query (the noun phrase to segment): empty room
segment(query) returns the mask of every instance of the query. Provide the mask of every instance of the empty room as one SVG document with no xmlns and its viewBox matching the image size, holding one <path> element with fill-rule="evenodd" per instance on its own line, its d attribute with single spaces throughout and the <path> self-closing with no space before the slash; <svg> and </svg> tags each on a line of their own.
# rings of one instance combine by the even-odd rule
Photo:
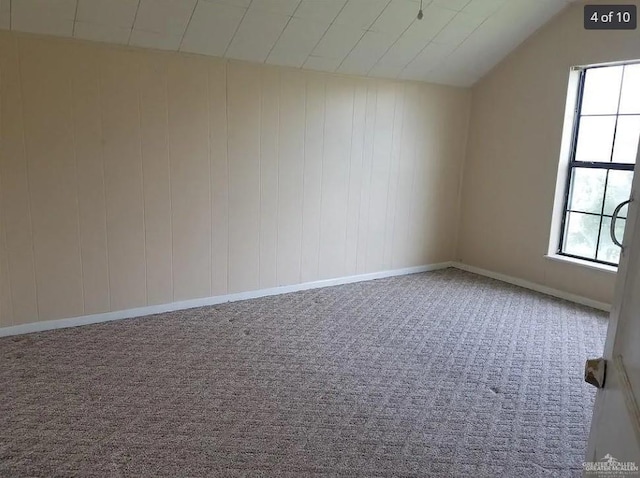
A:
<svg viewBox="0 0 640 478">
<path fill-rule="evenodd" d="M 634 176 L 640 133 L 640 38 L 637 1 L 503 0 L 0 0 L 0 477 L 8 477 L 612 477 L 640 476 L 640 178 Z"/>
</svg>

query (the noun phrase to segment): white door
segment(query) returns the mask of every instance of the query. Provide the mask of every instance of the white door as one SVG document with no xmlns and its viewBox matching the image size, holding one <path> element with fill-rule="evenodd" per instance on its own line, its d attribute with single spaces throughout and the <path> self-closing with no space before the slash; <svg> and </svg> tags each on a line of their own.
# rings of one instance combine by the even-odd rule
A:
<svg viewBox="0 0 640 478">
<path fill-rule="evenodd" d="M 640 170 L 634 178 L 623 243 L 623 249 L 620 261 L 615 292 L 605 346 L 606 372 L 603 388 L 598 389 L 594 410 L 585 465 L 585 476 L 597 477 L 602 476 L 640 476 L 636 467 L 640 468 L 640 275 Z"/>
</svg>

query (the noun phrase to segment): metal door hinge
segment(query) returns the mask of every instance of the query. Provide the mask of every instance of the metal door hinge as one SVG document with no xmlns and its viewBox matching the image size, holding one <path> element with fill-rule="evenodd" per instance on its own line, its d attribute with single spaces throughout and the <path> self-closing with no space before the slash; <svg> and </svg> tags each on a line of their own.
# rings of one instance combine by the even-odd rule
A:
<svg viewBox="0 0 640 478">
<path fill-rule="evenodd" d="M 603 388 L 604 386 L 606 375 L 606 361 L 603 357 L 595 359 L 588 359 L 585 364 L 585 372 L 584 376 L 585 382 L 589 383 L 597 388 Z"/>
</svg>

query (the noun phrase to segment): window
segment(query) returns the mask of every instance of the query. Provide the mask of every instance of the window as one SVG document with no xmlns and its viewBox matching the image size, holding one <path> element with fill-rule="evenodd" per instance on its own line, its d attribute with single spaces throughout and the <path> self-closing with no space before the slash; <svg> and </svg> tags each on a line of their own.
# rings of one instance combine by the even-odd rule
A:
<svg viewBox="0 0 640 478">
<path fill-rule="evenodd" d="M 615 266 L 619 263 L 620 249 L 611 239 L 610 230 L 613 213 L 618 205 L 629 199 L 640 135 L 640 63 L 611 66 L 586 67 L 580 71 L 577 104 L 573 128 L 568 177 L 558 253 L 562 255 Z M 621 209 L 615 224 L 617 239 L 621 240 L 624 232 L 627 207 Z"/>
</svg>

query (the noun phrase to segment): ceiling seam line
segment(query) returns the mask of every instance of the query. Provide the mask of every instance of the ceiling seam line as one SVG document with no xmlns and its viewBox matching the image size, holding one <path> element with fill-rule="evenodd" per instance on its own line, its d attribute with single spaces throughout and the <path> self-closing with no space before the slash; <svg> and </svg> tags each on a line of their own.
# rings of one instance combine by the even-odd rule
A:
<svg viewBox="0 0 640 478">
<path fill-rule="evenodd" d="M 487 21 L 488 21 L 491 16 L 497 13 L 505 7 L 506 3 L 503 3 L 499 8 L 488 16 L 468 35 L 451 53 L 452 53 L 459 49 L 463 44 L 467 42 L 472 35 Z M 507 55 L 507 56 L 516 49 L 534 33 L 530 33 L 523 41 L 514 47 Z M 497 65 L 497 63 L 490 67 L 490 69 Z M 506 58 L 506 56 L 499 61 L 500 62 Z M 566 4 L 569 5 L 572 0 L 569 0 L 569 3 Z M 481 77 L 475 80 L 476 83 Z M 488 72 L 486 70 L 483 76 Z"/>
<path fill-rule="evenodd" d="M 266 63 L 269 57 L 284 33 L 294 16 L 302 2 L 302 0 L 299 0 L 299 1 L 296 7 L 289 17 L 284 27 L 278 36 L 278 37 L 271 48 L 270 49 L 262 63 Z"/>
<path fill-rule="evenodd" d="M 433 43 L 438 44 L 437 42 L 433 42 L 433 38 L 435 38 L 455 19 L 459 12 L 458 12 L 433 36 L 431 40 L 428 41 L 425 45 L 407 64 L 402 70 L 399 76 L 406 70 L 408 66 L 416 60 L 424 51 L 429 45 Z"/>
<path fill-rule="evenodd" d="M 402 37 L 416 21 L 415 18 L 403 31 L 398 37 L 377 60 L 372 67 L 368 70 L 366 75 L 369 76 L 372 70 L 378 65 L 380 61 Z M 401 71 L 394 79 L 397 79 L 406 66 L 406 64 Z M 435 4 L 431 1 L 426 6 L 428 7 Z M 471 0 L 464 6 L 471 2 Z M 428 44 L 432 40 L 429 40 Z M 456 13 L 454 17 L 458 14 Z M 422 8 L 422 2 L 421 5 Z"/>
<path fill-rule="evenodd" d="M 253 2 L 253 0 L 251 0 L 237 26 L 231 38 L 226 46 L 222 56 L 223 58 L 227 58 L 227 53 L 236 35 L 246 16 Z"/>
<path fill-rule="evenodd" d="M 329 24 L 320 38 L 315 44 L 310 51 L 300 68 L 304 68 L 308 60 L 312 55 L 315 50 L 327 34 L 330 28 L 334 25 L 335 21 L 346 7 L 350 0 L 346 0 L 344 4 L 340 10 Z"/>
<path fill-rule="evenodd" d="M 467 42 L 472 35 L 485 23 L 487 22 L 490 17 L 499 11 L 504 7 L 504 3 L 499 9 L 485 17 L 482 22 L 471 31 L 467 37 L 462 40 L 449 54 L 450 55 L 459 49 L 463 44 Z M 435 67 L 430 70 L 426 73 L 432 72 L 435 68 Z M 471 0 L 465 5 L 465 7 L 471 3 Z M 434 44 L 438 44 L 437 42 Z"/>
<path fill-rule="evenodd" d="M 416 18 L 412 22 L 400 35 L 385 52 L 376 62 L 367 73 L 367 77 L 375 67 L 380 61 L 400 39 L 416 21 Z M 440 30 L 431 38 L 435 38 L 458 14 L 463 10 L 452 10 L 448 8 L 444 7 L 438 7 L 448 10 L 456 12 L 450 21 Z M 416 56 L 404 66 L 399 74 L 395 78 L 396 80 L 400 76 L 408 64 L 414 61 L 429 43 L 432 43 L 432 40 L 429 40 Z M 472 0 L 470 0 L 462 7 L 463 9 L 470 4 Z M 432 1 L 427 6 L 435 5 Z M 482 23 L 484 23 L 485 19 Z M 480 26 L 479 25 L 476 29 Z"/>
<path fill-rule="evenodd" d="M 177 51 L 181 51 L 184 39 L 188 30 L 200 0 L 196 0 L 190 16 L 184 31 L 181 37 L 181 38 Z"/>
<path fill-rule="evenodd" d="M 345 56 L 342 60 L 338 66 L 335 71 L 337 72 L 341 67 L 346 59 L 354 50 L 360 43 L 362 39 L 369 30 L 378 20 L 387 9 L 391 3 L 392 0 L 389 0 L 389 1 L 382 11 L 380 13 L 372 22 L 367 29 L 363 30 L 363 33 L 359 40 L 356 43 L 351 49 Z"/>
<path fill-rule="evenodd" d="M 489 17 L 486 17 L 478 26 L 471 31 L 468 36 L 459 43 L 449 54 L 450 55 L 457 51 L 483 24 L 487 21 Z M 434 68 L 428 71 L 427 73 L 429 73 L 435 69 L 435 66 Z"/>
<path fill-rule="evenodd" d="M 400 34 L 385 51 L 376 61 L 372 67 L 367 71 L 366 76 L 369 76 L 372 70 L 377 66 L 380 61 L 402 37 L 411 27 L 417 20 L 415 18 Z"/>
<path fill-rule="evenodd" d="M 127 45 L 130 45 L 132 35 L 137 19 L 138 12 L 140 7 L 141 0 L 138 0 L 138 1 L 134 15 L 130 30 L 129 35 L 127 42 Z"/>
<path fill-rule="evenodd" d="M 75 36 L 75 29 L 77 21 L 78 8 L 79 4 L 79 0 L 76 0 L 76 4 L 75 8 L 74 17 L 72 28 L 72 33 L 71 37 L 74 38 Z"/>
</svg>

